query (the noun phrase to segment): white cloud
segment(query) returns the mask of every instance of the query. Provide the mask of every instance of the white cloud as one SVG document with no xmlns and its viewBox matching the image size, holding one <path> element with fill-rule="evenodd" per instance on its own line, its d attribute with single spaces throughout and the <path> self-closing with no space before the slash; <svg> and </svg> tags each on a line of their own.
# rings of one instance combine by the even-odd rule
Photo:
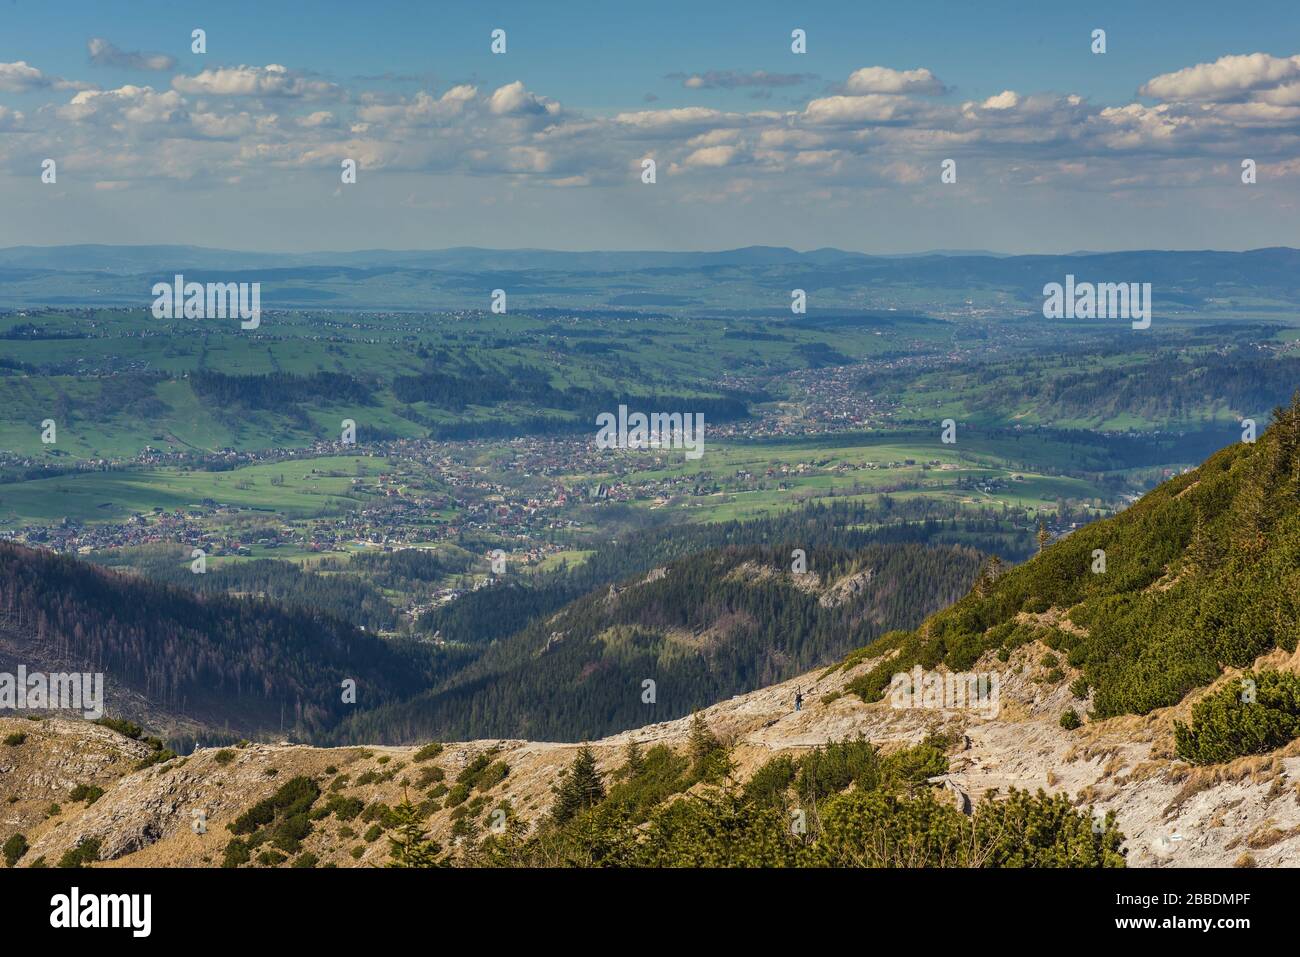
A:
<svg viewBox="0 0 1300 957">
<path fill-rule="evenodd" d="M 159 92 L 150 87 L 126 85 L 115 90 L 93 90 L 77 92 L 67 105 L 55 109 L 57 117 L 74 122 L 83 122 L 100 120 L 137 125 L 169 122 L 180 118 L 185 112 L 182 98 L 174 91 Z"/>
<path fill-rule="evenodd" d="M 259 96 L 321 98 L 335 97 L 340 94 L 339 88 L 332 83 L 302 77 L 277 64 L 270 64 L 264 67 L 242 65 L 237 67 L 206 69 L 193 76 L 177 76 L 172 81 L 173 89 L 182 93 L 222 96 Z"/>
<path fill-rule="evenodd" d="M 1141 95 L 1170 101 L 1189 100 L 1221 100 L 1237 98 L 1259 89 L 1276 86 L 1285 81 L 1300 78 L 1300 55 L 1281 58 L 1262 53 L 1245 55 L 1232 55 L 1222 57 L 1213 63 L 1202 63 L 1155 77 L 1146 83 L 1139 91 Z"/>
<path fill-rule="evenodd" d="M 945 87 L 930 70 L 925 68 L 901 71 L 879 66 L 860 68 L 852 73 L 845 84 L 845 92 L 856 95 L 877 94 L 941 94 L 945 92 Z"/>
<path fill-rule="evenodd" d="M 1011 90 L 1004 91 L 988 98 L 981 104 L 982 108 L 988 110 L 1006 110 L 1013 109 L 1020 104 L 1021 98 L 1017 93 Z"/>
<path fill-rule="evenodd" d="M 528 115 L 539 116 L 558 111 L 559 105 L 550 101 L 546 101 L 526 89 L 520 80 L 498 88 L 489 99 L 489 110 L 496 115 L 508 115 L 515 116 Z"/>
<path fill-rule="evenodd" d="M 25 60 L 6 63 L 0 63 L 0 91 L 9 92 L 24 92 L 52 85 L 52 81 L 48 78 L 38 69 L 29 65 Z"/>
<path fill-rule="evenodd" d="M 739 151 L 736 147 L 723 145 L 698 149 L 688 155 L 684 161 L 683 166 L 690 167 L 717 168 L 731 165 L 739 155 Z"/>
<path fill-rule="evenodd" d="M 890 95 L 875 94 L 862 96 L 834 96 L 813 100 L 806 107 L 803 116 L 809 122 L 816 124 L 864 124 L 888 122 L 894 120 L 900 116 L 906 103 L 903 99 Z"/>
<path fill-rule="evenodd" d="M 467 104 L 472 103 L 478 92 L 476 87 L 469 85 L 460 85 L 450 89 L 439 98 L 425 91 L 419 91 L 412 97 L 396 103 L 374 103 L 363 105 L 357 109 L 357 116 L 363 123 L 388 124 L 399 126 L 422 126 L 446 122 L 461 114 Z"/>
</svg>

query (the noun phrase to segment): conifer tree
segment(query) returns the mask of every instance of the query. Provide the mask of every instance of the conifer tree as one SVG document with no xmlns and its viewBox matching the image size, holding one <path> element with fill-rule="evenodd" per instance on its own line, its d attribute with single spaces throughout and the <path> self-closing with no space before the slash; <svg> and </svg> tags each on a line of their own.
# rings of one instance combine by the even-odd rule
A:
<svg viewBox="0 0 1300 957">
<path fill-rule="evenodd" d="M 386 866 L 404 868 L 429 868 L 439 866 L 439 856 L 442 849 L 438 843 L 429 839 L 418 810 L 404 793 L 403 799 L 392 811 L 394 823 L 390 830 L 390 860 Z"/>
<path fill-rule="evenodd" d="M 644 769 L 645 762 L 640 743 L 634 739 L 629 741 L 625 754 L 625 777 L 630 780 L 640 775 Z"/>
<path fill-rule="evenodd" d="M 581 812 L 594 806 L 605 798 L 605 790 L 601 774 L 597 769 L 595 757 L 589 746 L 584 744 L 556 791 L 556 800 L 552 810 L 552 816 L 557 823 L 564 824 Z"/>
</svg>

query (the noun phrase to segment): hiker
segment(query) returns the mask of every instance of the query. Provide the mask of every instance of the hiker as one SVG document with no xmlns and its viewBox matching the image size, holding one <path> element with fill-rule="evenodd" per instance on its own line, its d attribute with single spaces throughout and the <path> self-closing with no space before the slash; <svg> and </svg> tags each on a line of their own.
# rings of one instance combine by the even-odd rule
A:
<svg viewBox="0 0 1300 957">
<path fill-rule="evenodd" d="M 795 710 L 797 712 L 801 710 L 802 700 L 802 694 L 800 689 L 797 689 L 794 700 Z"/>
</svg>

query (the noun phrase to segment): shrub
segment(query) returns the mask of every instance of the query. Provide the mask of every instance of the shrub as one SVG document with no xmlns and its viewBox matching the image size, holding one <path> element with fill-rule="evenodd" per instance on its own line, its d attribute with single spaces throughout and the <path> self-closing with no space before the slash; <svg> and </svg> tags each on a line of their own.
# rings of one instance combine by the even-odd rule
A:
<svg viewBox="0 0 1300 957">
<path fill-rule="evenodd" d="M 506 778 L 509 772 L 509 766 L 504 761 L 496 761 L 482 770 L 474 779 L 474 787 L 481 791 L 487 791 L 494 787 Z"/>
<path fill-rule="evenodd" d="M 94 721 L 95 724 L 107 727 L 129 738 L 138 740 L 144 732 L 141 726 L 127 720 L 113 718 L 105 716 Z"/>
<path fill-rule="evenodd" d="M 0 846 L 0 851 L 3 855 L 7 866 L 12 868 L 28 851 L 29 845 L 24 835 L 15 833 Z"/>
<path fill-rule="evenodd" d="M 1249 672 L 1199 701 L 1193 708 L 1191 726 L 1175 721 L 1175 742 L 1177 755 L 1197 764 L 1221 763 L 1243 755 L 1263 753 L 1276 749 L 1300 735 L 1300 675 L 1270 670 L 1257 674 Z"/>
<path fill-rule="evenodd" d="M 1061 713 L 1059 720 L 1059 724 L 1063 729 L 1072 730 L 1079 728 L 1082 722 L 1077 712 L 1074 708 L 1069 708 Z"/>
<path fill-rule="evenodd" d="M 8 746 L 14 747 L 22 745 L 27 739 L 27 735 L 22 732 L 15 732 L 8 735 L 4 738 L 4 744 Z"/>
<path fill-rule="evenodd" d="M 101 843 L 98 838 L 83 838 L 75 847 L 70 849 L 63 854 L 57 866 L 61 868 L 81 868 L 88 864 L 98 861 Z"/>
<path fill-rule="evenodd" d="M 222 867 L 229 868 L 238 867 L 248 862 L 251 858 L 251 850 L 245 841 L 235 838 L 227 843 L 223 856 Z"/>
<path fill-rule="evenodd" d="M 69 795 L 70 801 L 84 801 L 87 807 L 89 806 L 105 793 L 103 789 L 94 785 L 78 784 L 72 790 Z"/>
<path fill-rule="evenodd" d="M 434 765 L 422 769 L 415 783 L 415 787 L 419 789 L 427 788 L 432 784 L 445 780 L 445 773 L 442 768 Z"/>
<path fill-rule="evenodd" d="M 795 763 L 789 755 L 780 755 L 771 759 L 756 771 L 746 784 L 744 791 L 745 799 L 759 805 L 778 805 L 785 793 L 793 782 L 797 773 Z"/>
<path fill-rule="evenodd" d="M 174 751 L 164 748 L 159 748 L 136 764 L 135 769 L 142 770 L 163 762 L 169 761 L 177 756 Z"/>
<path fill-rule="evenodd" d="M 423 762 L 437 757 L 444 751 L 444 745 L 439 742 L 432 742 L 420 748 L 413 756 L 412 760 L 416 762 Z"/>
<path fill-rule="evenodd" d="M 217 751 L 214 757 L 214 761 L 220 765 L 226 765 L 232 762 L 236 756 L 234 751 L 230 749 L 222 749 Z"/>
</svg>

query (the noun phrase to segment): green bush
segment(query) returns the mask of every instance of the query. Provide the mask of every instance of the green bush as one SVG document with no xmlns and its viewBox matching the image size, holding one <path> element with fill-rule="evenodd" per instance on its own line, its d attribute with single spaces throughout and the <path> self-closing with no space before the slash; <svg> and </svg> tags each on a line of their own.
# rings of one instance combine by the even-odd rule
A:
<svg viewBox="0 0 1300 957">
<path fill-rule="evenodd" d="M 1067 730 L 1073 730 L 1079 728 L 1082 724 L 1080 717 L 1074 708 L 1069 708 L 1061 713 L 1059 720 L 1060 727 Z"/>
<path fill-rule="evenodd" d="M 439 756 L 444 751 L 444 745 L 439 742 L 432 742 L 418 749 L 411 759 L 416 762 L 421 762 L 433 759 Z"/>
<path fill-rule="evenodd" d="M 143 733 L 143 727 L 124 719 L 116 719 L 106 716 L 98 719 L 92 723 L 107 727 L 129 738 L 138 740 Z"/>
<path fill-rule="evenodd" d="M 1243 755 L 1264 753 L 1282 746 L 1300 735 L 1300 675 L 1270 670 L 1257 674 L 1249 672 L 1199 701 L 1193 708 L 1191 726 L 1175 721 L 1176 754 L 1195 764 L 1221 763 Z M 1254 682 L 1252 701 L 1248 682 Z"/>
<path fill-rule="evenodd" d="M 778 805 L 795 779 L 797 771 L 794 761 L 789 755 L 780 755 L 771 759 L 758 769 L 745 785 L 744 793 L 746 800 L 759 805 Z"/>
<path fill-rule="evenodd" d="M 223 856 L 222 867 L 229 868 L 235 868 L 247 863 L 251 858 L 251 851 L 249 846 L 245 841 L 235 838 L 227 843 Z"/>
<path fill-rule="evenodd" d="M 80 868 L 99 860 L 101 841 L 97 838 L 83 838 L 75 847 L 70 849 L 63 854 L 58 863 L 58 868 Z"/>
<path fill-rule="evenodd" d="M 103 789 L 95 785 L 78 784 L 70 791 L 69 798 L 72 801 L 84 801 L 87 807 L 91 805 L 96 801 L 105 793 Z"/>
<path fill-rule="evenodd" d="M 13 868 L 29 849 L 29 845 L 24 835 L 15 833 L 0 846 L 0 851 L 3 855 L 7 866 Z"/>
</svg>

